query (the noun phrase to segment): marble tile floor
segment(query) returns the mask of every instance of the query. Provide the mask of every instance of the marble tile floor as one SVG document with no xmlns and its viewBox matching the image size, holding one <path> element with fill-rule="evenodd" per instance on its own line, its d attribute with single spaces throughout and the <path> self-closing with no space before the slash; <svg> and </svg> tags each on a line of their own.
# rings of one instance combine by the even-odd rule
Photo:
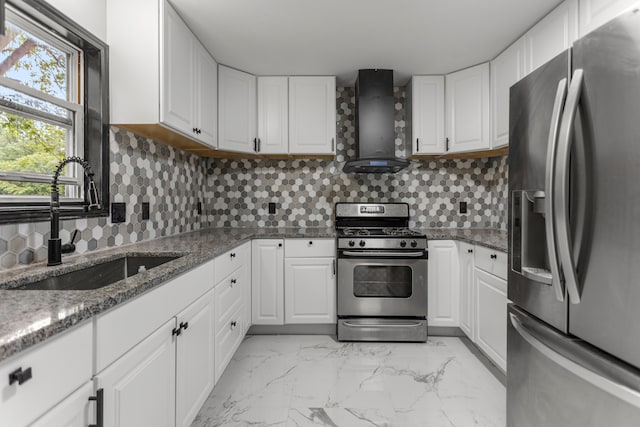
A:
<svg viewBox="0 0 640 427">
<path fill-rule="evenodd" d="M 433 337 L 425 344 L 395 343 L 342 343 L 329 336 L 315 335 L 255 335 L 246 337 L 195 420 L 191 427 L 238 426 L 271 426 L 294 427 L 318 426 L 341 427 L 471 427 L 504 427 L 506 423 L 506 389 L 471 352 L 458 337 Z"/>
</svg>

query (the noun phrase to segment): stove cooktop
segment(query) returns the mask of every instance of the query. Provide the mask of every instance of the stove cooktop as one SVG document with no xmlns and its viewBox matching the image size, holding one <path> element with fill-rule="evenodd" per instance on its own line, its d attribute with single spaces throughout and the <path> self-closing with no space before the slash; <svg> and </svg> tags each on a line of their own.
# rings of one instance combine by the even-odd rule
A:
<svg viewBox="0 0 640 427">
<path fill-rule="evenodd" d="M 385 237 L 389 238 L 398 237 L 424 237 L 424 234 L 404 227 L 391 227 L 371 228 L 349 227 L 345 228 L 339 229 L 339 236 L 350 237 L 357 237 L 361 236 L 372 237 Z"/>
</svg>

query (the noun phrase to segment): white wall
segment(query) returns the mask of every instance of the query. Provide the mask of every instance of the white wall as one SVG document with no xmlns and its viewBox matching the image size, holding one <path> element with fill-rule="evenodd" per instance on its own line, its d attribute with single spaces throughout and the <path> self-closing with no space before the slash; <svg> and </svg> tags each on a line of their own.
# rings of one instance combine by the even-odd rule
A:
<svg viewBox="0 0 640 427">
<path fill-rule="evenodd" d="M 46 0 L 52 5 L 72 19 L 102 40 L 106 41 L 106 0 Z"/>
</svg>

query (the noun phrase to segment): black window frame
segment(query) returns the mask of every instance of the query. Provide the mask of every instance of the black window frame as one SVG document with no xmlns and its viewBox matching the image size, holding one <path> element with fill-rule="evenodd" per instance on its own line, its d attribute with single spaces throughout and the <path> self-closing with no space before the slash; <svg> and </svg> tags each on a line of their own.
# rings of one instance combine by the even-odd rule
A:
<svg viewBox="0 0 640 427">
<path fill-rule="evenodd" d="M 89 162 L 95 174 L 94 179 L 100 198 L 100 209 L 88 210 L 87 196 L 85 190 L 82 201 L 60 201 L 60 219 L 70 219 L 108 216 L 110 203 L 109 190 L 110 185 L 109 122 L 109 82 L 108 45 L 45 1 L 41 0 L 0 0 L 0 28 L 4 29 L 5 4 L 9 4 L 34 22 L 74 45 L 83 51 L 84 66 L 82 71 L 84 122 L 84 158 Z M 8 202 L 0 201 L 0 224 L 32 222 L 49 220 L 50 215 L 48 199 L 40 201 Z M 88 181 L 85 176 L 83 189 L 88 187 Z"/>
</svg>

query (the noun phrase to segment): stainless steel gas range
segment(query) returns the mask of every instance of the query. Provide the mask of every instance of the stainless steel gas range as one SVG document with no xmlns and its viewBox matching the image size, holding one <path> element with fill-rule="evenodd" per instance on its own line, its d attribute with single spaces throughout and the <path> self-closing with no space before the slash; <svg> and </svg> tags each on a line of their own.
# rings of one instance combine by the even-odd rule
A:
<svg viewBox="0 0 640 427">
<path fill-rule="evenodd" d="M 400 341 L 423 342 L 427 341 L 427 267 L 428 261 L 427 240 L 425 235 L 409 229 L 409 206 L 403 203 L 336 203 L 337 252 L 337 302 L 338 318 L 337 335 L 339 341 Z"/>
</svg>

